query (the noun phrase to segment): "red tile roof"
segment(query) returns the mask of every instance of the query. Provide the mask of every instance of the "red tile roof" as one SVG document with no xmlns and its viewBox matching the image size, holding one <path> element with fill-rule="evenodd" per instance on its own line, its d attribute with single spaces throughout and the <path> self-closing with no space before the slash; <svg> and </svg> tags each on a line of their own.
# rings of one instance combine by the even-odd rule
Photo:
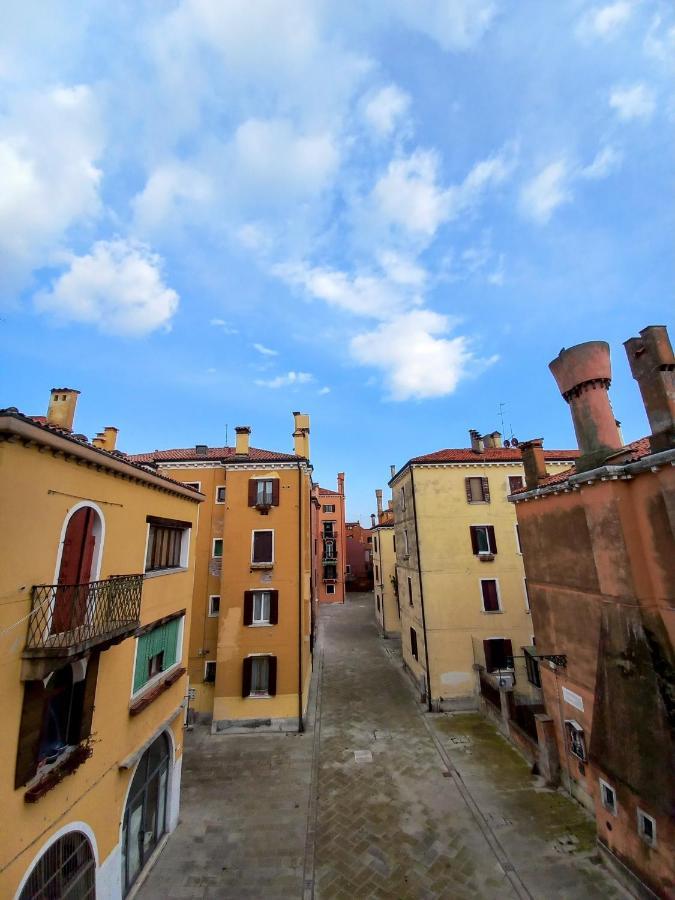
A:
<svg viewBox="0 0 675 900">
<path fill-rule="evenodd" d="M 615 454 L 607 459 L 603 465 L 622 465 L 638 461 L 651 453 L 649 437 L 644 437 L 627 445 Z M 571 476 L 576 474 L 576 468 L 571 468 L 554 474 L 539 482 L 538 487 L 546 487 L 565 482 Z M 513 492 L 514 494 L 527 493 L 529 488 L 524 487 L 523 488 Z"/>
<path fill-rule="evenodd" d="M 128 455 L 128 459 L 137 463 L 169 462 L 177 461 L 229 460 L 233 461 L 236 455 L 234 447 L 209 447 L 204 454 L 197 454 L 195 447 L 190 448 L 179 448 L 164 450 L 157 450 L 145 453 Z M 300 458 L 293 454 L 287 454 L 251 447 L 246 457 L 237 457 L 235 459 L 245 461 L 276 462 L 296 461 Z"/>
<path fill-rule="evenodd" d="M 318 490 L 319 495 L 324 496 L 324 495 L 329 496 L 342 496 L 337 492 L 332 490 L 319 487 L 319 492 Z"/>
<path fill-rule="evenodd" d="M 522 455 L 519 448 L 486 448 L 481 454 L 470 448 L 450 448 L 437 451 L 433 453 L 413 458 L 408 462 L 417 464 L 421 463 L 468 462 L 486 463 L 499 462 L 522 462 Z M 544 450 L 545 459 L 551 461 L 568 461 L 575 460 L 580 454 L 578 450 Z"/>
</svg>

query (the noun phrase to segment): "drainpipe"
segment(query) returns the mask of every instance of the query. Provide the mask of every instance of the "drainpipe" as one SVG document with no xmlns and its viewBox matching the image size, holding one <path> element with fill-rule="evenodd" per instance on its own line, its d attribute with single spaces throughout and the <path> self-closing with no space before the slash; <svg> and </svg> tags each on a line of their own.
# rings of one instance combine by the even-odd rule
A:
<svg viewBox="0 0 675 900">
<path fill-rule="evenodd" d="M 297 464 L 298 476 L 298 733 L 304 733 L 303 710 L 303 696 L 302 663 L 303 642 L 302 625 L 303 601 L 303 578 L 302 539 L 303 535 L 302 528 L 302 509 L 303 505 L 302 490 L 302 465 L 299 460 Z"/>
<path fill-rule="evenodd" d="M 413 507 L 413 513 L 415 528 L 415 535 L 419 583 L 425 651 L 425 656 L 427 676 L 427 703 L 428 711 L 432 713 L 431 684 L 431 675 L 430 671 L 427 634 L 424 599 L 422 574 L 419 544 L 419 531 L 416 510 L 416 503 L 414 479 L 414 467 L 411 463 L 410 467 Z"/>
<path fill-rule="evenodd" d="M 380 589 L 382 609 L 382 627 L 383 633 L 382 637 L 386 639 L 385 605 L 384 598 L 383 574 L 382 555 L 382 534 L 377 529 L 378 549 L 378 558 L 380 574 Z"/>
</svg>

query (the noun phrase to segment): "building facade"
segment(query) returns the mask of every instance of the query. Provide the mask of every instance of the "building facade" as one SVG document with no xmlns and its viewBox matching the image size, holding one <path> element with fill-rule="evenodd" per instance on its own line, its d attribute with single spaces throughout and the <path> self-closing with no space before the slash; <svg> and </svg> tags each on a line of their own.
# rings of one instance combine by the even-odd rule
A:
<svg viewBox="0 0 675 900">
<path fill-rule="evenodd" d="M 391 637 L 400 634 L 400 623 L 401 619 L 396 571 L 396 541 L 394 527 L 393 505 L 390 500 L 387 510 L 383 509 L 382 490 L 376 489 L 377 512 L 372 529 L 372 542 L 375 612 L 376 619 L 380 633 L 384 637 Z"/>
<path fill-rule="evenodd" d="M 572 794 L 595 812 L 599 842 L 617 875 L 631 873 L 629 887 L 639 896 L 675 896 L 673 801 L 675 797 L 673 724 L 675 600 L 675 360 L 665 327 L 651 326 L 625 344 L 633 375 L 638 381 L 652 431 L 650 436 L 624 447 L 608 398 L 611 373 L 608 344 L 593 341 L 562 351 L 550 367 L 572 415 L 581 454 L 574 469 L 554 476 L 546 468 L 541 439 L 524 444 L 527 479 L 526 489 L 514 495 L 525 561 L 538 654 L 554 658 L 539 663 L 541 687 L 555 734 L 562 781 Z"/>
<path fill-rule="evenodd" d="M 513 507 L 506 498 L 522 483 L 524 474 L 520 450 L 514 446 L 503 446 L 498 432 L 482 437 L 472 430 L 470 448 L 448 449 L 409 460 L 390 480 L 394 501 L 397 582 L 401 615 L 402 654 L 405 666 L 431 709 L 476 708 L 482 683 L 487 691 L 508 679 L 513 684 L 513 657 L 524 653 L 520 648 L 531 646 L 533 636 L 522 555 Z M 549 451 L 546 456 L 554 468 L 568 468 L 577 451 Z"/>
<path fill-rule="evenodd" d="M 0 630 L 3 725 L 0 737 L 2 822 L 0 840 L 0 896 L 7 897 L 125 897 L 178 819 L 186 684 L 187 642 L 192 594 L 199 492 L 130 463 L 115 447 L 116 429 L 108 428 L 92 442 L 72 431 L 78 391 L 54 388 L 47 417 L 26 417 L 13 408 L 0 411 L 0 535 L 4 556 L 0 572 Z"/>
<path fill-rule="evenodd" d="M 345 591 L 346 543 L 344 473 L 338 473 L 337 480 L 338 491 L 334 491 L 315 485 L 313 489 L 314 509 L 314 534 L 313 541 L 315 597 L 318 603 L 344 603 Z"/>
<path fill-rule="evenodd" d="M 345 523 L 346 541 L 346 557 L 345 578 L 346 590 L 364 592 L 373 590 L 374 582 L 374 577 L 372 555 L 372 534 L 370 530 L 363 528 L 358 521 Z"/>
<path fill-rule="evenodd" d="M 192 448 L 157 451 L 136 456 L 134 460 L 195 488 L 206 496 L 200 515 L 197 538 L 192 627 L 189 648 L 189 675 L 191 691 L 191 715 L 211 722 L 213 733 L 259 730 L 302 730 L 312 669 L 311 542 L 311 468 L 309 462 L 309 416 L 294 412 L 294 453 L 279 453 L 250 447 L 250 427 L 237 427 L 235 448 L 198 445 Z"/>
</svg>

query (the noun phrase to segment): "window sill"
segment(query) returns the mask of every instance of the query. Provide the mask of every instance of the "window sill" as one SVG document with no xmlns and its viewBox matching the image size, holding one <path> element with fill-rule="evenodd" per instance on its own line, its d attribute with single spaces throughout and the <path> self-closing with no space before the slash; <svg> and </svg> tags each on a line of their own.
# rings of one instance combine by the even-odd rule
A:
<svg viewBox="0 0 675 900">
<path fill-rule="evenodd" d="M 165 575 L 181 573 L 187 572 L 189 571 L 188 567 L 170 567 L 172 568 L 161 569 L 150 571 L 144 573 L 144 578 L 147 579 Z"/>
<path fill-rule="evenodd" d="M 207 618 L 217 618 L 219 617 L 219 613 L 208 613 L 207 616 Z"/>
<path fill-rule="evenodd" d="M 180 666 L 169 673 L 163 673 L 163 677 L 157 682 L 145 689 L 144 692 L 133 698 L 129 706 L 129 716 L 136 716 L 146 708 L 158 697 L 172 686 L 186 672 L 186 668 Z"/>
<path fill-rule="evenodd" d="M 35 803 L 43 796 L 69 775 L 74 773 L 93 753 L 93 748 L 89 743 L 85 742 L 70 748 L 46 771 L 42 770 L 30 783 L 23 800 L 28 803 Z"/>
<path fill-rule="evenodd" d="M 262 628 L 273 627 L 273 623 L 269 622 L 263 622 L 259 623 L 252 623 L 246 627 L 258 628 Z"/>
<path fill-rule="evenodd" d="M 480 611 L 484 614 L 489 615 L 503 614 L 504 611 L 500 609 L 500 610 L 484 610 Z"/>
<path fill-rule="evenodd" d="M 495 558 L 495 554 L 489 553 L 477 553 L 478 559 L 482 562 L 492 562 Z"/>
<path fill-rule="evenodd" d="M 251 694 L 247 695 L 244 699 L 255 700 L 259 700 L 270 699 L 274 696 L 267 693 L 263 694 L 262 692 L 257 694 Z"/>
<path fill-rule="evenodd" d="M 266 569 L 272 569 L 274 566 L 274 562 L 268 562 L 260 563 L 262 562 L 254 563 L 252 562 L 250 565 L 251 570 Z"/>
<path fill-rule="evenodd" d="M 468 505 L 489 505 L 491 501 L 487 500 L 470 500 L 472 501 L 467 501 Z"/>
</svg>

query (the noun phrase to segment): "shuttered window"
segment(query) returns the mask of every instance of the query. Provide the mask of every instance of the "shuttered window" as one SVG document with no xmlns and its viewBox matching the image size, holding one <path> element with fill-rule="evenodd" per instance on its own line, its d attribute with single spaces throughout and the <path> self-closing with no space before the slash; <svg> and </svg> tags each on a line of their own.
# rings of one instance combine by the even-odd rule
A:
<svg viewBox="0 0 675 900">
<path fill-rule="evenodd" d="M 145 568 L 145 572 L 181 567 L 183 541 L 186 539 L 190 523 L 156 517 L 148 515 L 149 531 Z"/>
<path fill-rule="evenodd" d="M 279 478 L 272 478 L 270 479 L 250 479 L 248 490 L 248 505 L 252 507 L 266 507 L 279 505 Z"/>
<path fill-rule="evenodd" d="M 411 577 L 407 577 L 408 592 L 409 598 L 409 605 L 413 607 L 413 594 L 412 579 Z"/>
<path fill-rule="evenodd" d="M 483 603 L 483 609 L 487 612 L 495 612 L 500 611 L 497 581 L 496 579 L 481 579 L 481 588 Z"/>
<path fill-rule="evenodd" d="M 490 502 L 489 482 L 487 477 L 466 477 L 465 483 L 467 502 L 471 503 L 484 502 Z"/>
<path fill-rule="evenodd" d="M 483 641 L 486 669 L 489 673 L 499 670 L 504 670 L 512 667 L 512 645 L 510 640 L 501 638 L 488 639 Z"/>
<path fill-rule="evenodd" d="M 140 690 L 153 678 L 173 667 L 180 658 L 183 617 L 178 617 L 160 625 L 137 638 L 137 648 L 133 687 L 134 694 Z"/>
<path fill-rule="evenodd" d="M 262 564 L 269 563 L 273 563 L 274 533 L 272 530 L 257 530 L 253 532 L 252 547 L 252 563 Z"/>
<path fill-rule="evenodd" d="M 263 697 L 276 695 L 277 667 L 277 657 L 264 655 L 247 657 L 243 660 L 242 683 L 242 697 Z"/>
<path fill-rule="evenodd" d="M 521 489 L 524 485 L 523 476 L 517 475 L 513 476 L 508 476 L 509 495 L 515 491 Z"/>
<path fill-rule="evenodd" d="M 269 590 L 267 591 L 246 591 L 244 594 L 244 626 L 261 625 L 273 625 L 278 624 L 278 590 Z"/>
<path fill-rule="evenodd" d="M 497 549 L 494 526 L 488 525 L 482 525 L 480 526 L 470 526 L 470 534 L 472 547 L 472 551 L 475 555 L 488 554 L 497 554 Z"/>
<path fill-rule="evenodd" d="M 411 653 L 414 659 L 418 661 L 418 653 L 417 636 L 416 632 L 414 628 L 410 627 L 410 635 Z"/>
</svg>

